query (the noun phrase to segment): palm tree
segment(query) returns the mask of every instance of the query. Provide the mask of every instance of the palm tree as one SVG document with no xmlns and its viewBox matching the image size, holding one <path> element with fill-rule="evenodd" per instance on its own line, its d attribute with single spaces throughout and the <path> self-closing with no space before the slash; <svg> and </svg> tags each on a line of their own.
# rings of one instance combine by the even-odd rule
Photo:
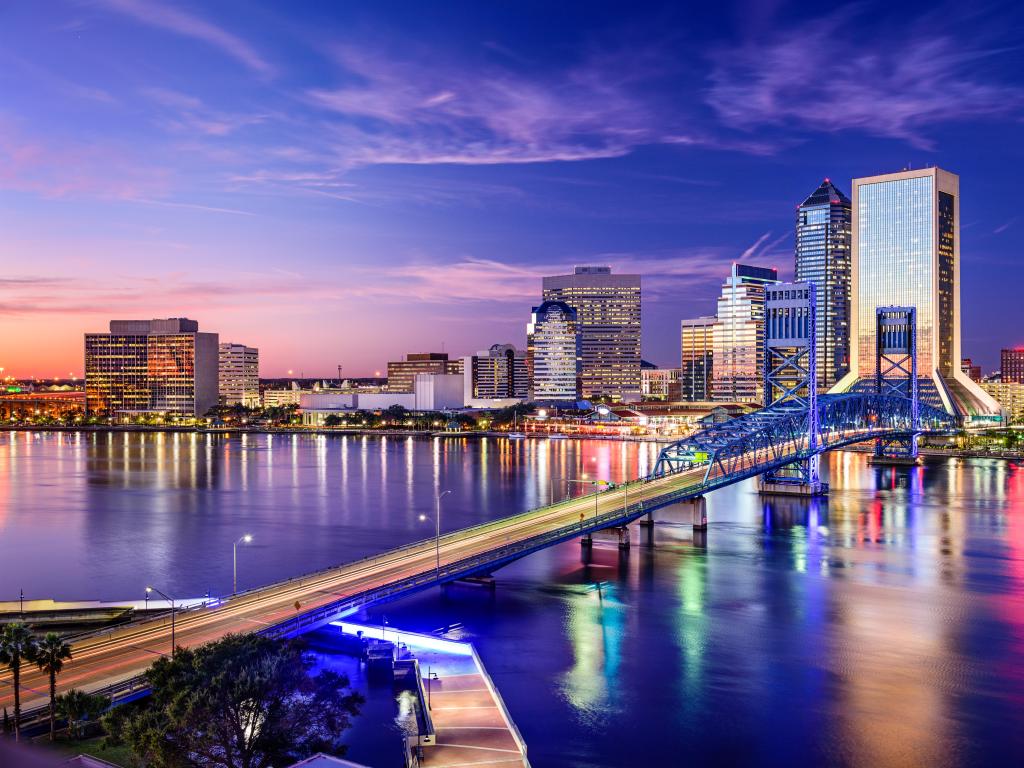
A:
<svg viewBox="0 0 1024 768">
<path fill-rule="evenodd" d="M 55 740 L 56 704 L 56 677 L 63 669 L 64 661 L 72 658 L 71 648 L 57 633 L 49 632 L 38 642 L 35 654 L 35 661 L 39 669 L 49 674 L 50 694 L 50 741 Z"/>
<path fill-rule="evenodd" d="M 70 735 L 74 738 L 82 738 L 84 731 L 84 727 L 87 720 L 92 720 L 101 715 L 110 703 L 106 697 L 89 694 L 76 688 L 72 688 L 56 698 L 56 710 L 58 715 L 67 721 Z"/>
<path fill-rule="evenodd" d="M 14 696 L 14 727 L 16 740 L 20 738 L 20 717 L 21 713 L 20 698 L 20 676 L 22 661 L 33 661 L 35 657 L 36 641 L 30 630 L 22 623 L 11 623 L 4 626 L 0 634 L 0 663 L 9 668 L 12 672 Z"/>
</svg>

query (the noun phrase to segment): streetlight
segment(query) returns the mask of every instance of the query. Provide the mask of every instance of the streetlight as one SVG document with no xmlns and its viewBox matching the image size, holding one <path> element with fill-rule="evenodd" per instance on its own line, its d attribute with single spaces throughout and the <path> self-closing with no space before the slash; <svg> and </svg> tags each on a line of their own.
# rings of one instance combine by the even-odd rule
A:
<svg viewBox="0 0 1024 768">
<path fill-rule="evenodd" d="M 253 537 L 249 534 L 245 534 L 233 543 L 233 589 L 232 593 L 233 595 L 237 593 L 237 548 L 239 543 L 250 543 Z"/>
<path fill-rule="evenodd" d="M 147 596 L 150 592 L 154 592 L 170 602 L 171 610 L 171 646 L 172 644 L 171 654 L 172 660 L 175 654 L 176 645 L 175 638 L 175 603 L 174 599 L 163 592 L 151 586 L 147 586 L 145 589 Z"/>
<path fill-rule="evenodd" d="M 436 495 L 435 527 L 436 525 L 435 540 L 436 568 L 438 581 L 440 578 L 440 565 L 439 546 L 440 530 L 441 508 L 441 499 L 446 495 L 453 492 L 450 490 L 446 490 Z M 424 521 L 429 517 L 422 514 L 419 516 L 421 521 Z"/>
</svg>

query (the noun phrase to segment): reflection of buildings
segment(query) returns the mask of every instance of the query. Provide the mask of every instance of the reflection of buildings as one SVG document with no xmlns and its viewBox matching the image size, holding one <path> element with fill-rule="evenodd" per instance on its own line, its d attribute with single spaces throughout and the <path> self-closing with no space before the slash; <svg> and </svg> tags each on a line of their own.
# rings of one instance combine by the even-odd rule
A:
<svg viewBox="0 0 1024 768">
<path fill-rule="evenodd" d="M 777 282 L 777 270 L 734 263 L 718 300 L 717 321 L 714 328 L 712 398 L 717 401 L 760 403 L 763 399 L 764 332 L 764 308 L 765 286 Z"/>
<path fill-rule="evenodd" d="M 836 385 L 836 391 L 862 390 L 873 386 L 876 362 L 876 308 L 894 305 L 917 308 L 917 366 L 921 398 L 952 413 L 988 417 L 999 414 L 998 404 L 961 371 L 959 177 L 935 167 L 853 180 L 853 295 L 851 372 Z"/>
<path fill-rule="evenodd" d="M 181 318 L 148 320 L 110 321 L 110 332 L 85 334 L 86 409 L 92 415 L 109 415 L 145 412 L 170 413 L 185 415 L 203 415 L 217 404 L 219 355 L 217 333 L 199 333 L 197 321 Z"/>
<path fill-rule="evenodd" d="M 639 400 L 641 385 L 641 280 L 639 275 L 613 275 L 609 267 L 576 267 L 573 274 L 543 278 L 543 300 L 563 302 L 576 311 L 580 337 L 581 379 L 581 393 L 584 398 L 605 398 L 614 401 Z"/>
</svg>

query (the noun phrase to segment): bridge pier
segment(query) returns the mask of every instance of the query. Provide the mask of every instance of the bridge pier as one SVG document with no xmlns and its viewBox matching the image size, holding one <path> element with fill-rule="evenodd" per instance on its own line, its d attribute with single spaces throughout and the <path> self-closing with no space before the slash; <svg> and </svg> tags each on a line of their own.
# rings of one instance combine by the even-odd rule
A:
<svg viewBox="0 0 1024 768">
<path fill-rule="evenodd" d="M 808 497 L 816 497 L 827 496 L 829 492 L 829 485 L 818 480 L 813 482 L 795 481 L 786 482 L 776 478 L 767 478 L 762 476 L 759 482 L 759 494 L 764 495 L 778 495 Z"/>
<path fill-rule="evenodd" d="M 652 513 L 648 513 L 646 517 L 640 519 L 639 523 L 642 536 L 647 547 L 652 547 L 654 543 L 654 521 Z"/>
<path fill-rule="evenodd" d="M 688 499 L 680 502 L 681 507 L 690 514 L 693 531 L 707 531 L 707 525 L 706 500 L 704 496 L 699 496 L 692 499 Z"/>
<path fill-rule="evenodd" d="M 629 550 L 631 542 L 631 536 L 629 527 L 625 525 L 617 528 L 618 536 L 618 548 L 621 550 Z"/>
<path fill-rule="evenodd" d="M 581 547 L 586 548 L 591 548 L 593 545 L 593 541 L 592 536 L 589 532 L 580 538 Z"/>
<path fill-rule="evenodd" d="M 920 461 L 918 456 L 881 454 L 876 453 L 869 456 L 867 462 L 869 466 L 895 466 L 900 467 L 915 466 L 919 465 Z"/>
</svg>

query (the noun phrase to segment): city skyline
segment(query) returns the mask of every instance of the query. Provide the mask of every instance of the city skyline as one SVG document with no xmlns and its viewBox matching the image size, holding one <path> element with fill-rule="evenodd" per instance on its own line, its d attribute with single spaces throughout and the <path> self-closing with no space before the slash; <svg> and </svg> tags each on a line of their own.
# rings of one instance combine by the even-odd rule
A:
<svg viewBox="0 0 1024 768">
<path fill-rule="evenodd" d="M 1006 189 L 1023 157 L 1011 137 L 1024 108 L 1022 53 L 1008 43 L 1010 4 L 968 12 L 949 7 L 929 11 L 871 5 L 804 16 L 791 9 L 749 8 L 735 16 L 700 10 L 648 5 L 624 24 L 612 9 L 582 7 L 499 9 L 340 8 L 314 5 L 300 21 L 275 5 L 161 8 L 134 0 L 4 10 L 0 147 L 10 160 L 0 178 L 1 276 L 0 281 L 1 367 L 14 376 L 82 376 L 81 334 L 103 329 L 110 318 L 186 316 L 260 348 L 264 376 L 332 376 L 340 362 L 349 376 L 369 375 L 410 351 L 426 350 L 468 355 L 499 340 L 524 347 L 524 321 L 540 300 L 540 279 L 587 263 L 644 275 L 643 355 L 663 367 L 677 365 L 679 320 L 711 314 L 721 282 L 733 261 L 778 268 L 780 279 L 793 279 L 793 209 L 827 176 L 847 195 L 853 178 L 937 164 L 962 179 L 963 353 L 993 371 L 1001 347 L 1019 346 L 1024 307 L 1013 300 L 1013 282 L 998 279 L 1024 245 L 1024 226 Z M 814 76 L 830 84 L 795 95 Z M 765 58 L 779 63 L 771 75 L 756 67 Z M 363 331 L 372 312 L 387 317 Z M 821 49 L 831 50 L 835 61 L 817 61 Z M 488 323 L 464 322 L 483 311 Z"/>
</svg>

